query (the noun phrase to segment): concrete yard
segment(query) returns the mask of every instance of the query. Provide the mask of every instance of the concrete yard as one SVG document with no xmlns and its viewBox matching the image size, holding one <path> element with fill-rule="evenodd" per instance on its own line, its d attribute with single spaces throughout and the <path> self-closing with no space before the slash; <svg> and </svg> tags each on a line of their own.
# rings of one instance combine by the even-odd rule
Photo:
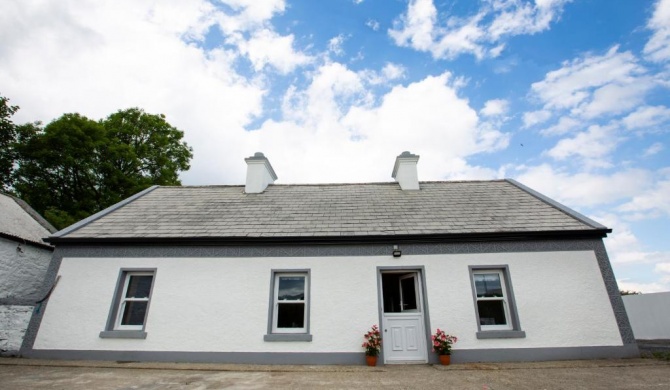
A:
<svg viewBox="0 0 670 390">
<path fill-rule="evenodd" d="M 528 363 L 472 364 L 460 364 L 448 366 L 417 365 L 368 367 L 362 366 L 265 366 L 218 364 L 146 363 L 80 361 L 59 361 L 0 358 L 0 389 L 97 389 L 220 389 L 229 388 L 252 389 L 298 389 L 321 388 L 372 389 L 376 388 L 413 389 L 475 389 L 479 390 L 526 389 L 670 389 L 670 362 L 650 359 L 570 361 Z"/>
</svg>

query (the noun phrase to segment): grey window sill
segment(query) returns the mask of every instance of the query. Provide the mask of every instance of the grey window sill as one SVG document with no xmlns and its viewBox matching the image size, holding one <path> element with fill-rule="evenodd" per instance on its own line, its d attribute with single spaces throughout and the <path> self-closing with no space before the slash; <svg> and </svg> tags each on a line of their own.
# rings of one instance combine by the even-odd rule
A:
<svg viewBox="0 0 670 390">
<path fill-rule="evenodd" d="M 525 331 L 511 330 L 492 330 L 488 331 L 480 331 L 476 333 L 477 339 L 494 339 L 515 338 L 525 338 L 526 334 Z"/>
<path fill-rule="evenodd" d="M 312 342 L 312 334 L 265 334 L 264 337 L 264 341 L 269 342 L 289 342 L 293 341 Z"/>
<path fill-rule="evenodd" d="M 134 330 L 113 330 L 109 331 L 101 331 L 99 335 L 100 338 L 109 338 L 130 339 L 146 339 L 147 335 L 147 332 Z"/>
</svg>

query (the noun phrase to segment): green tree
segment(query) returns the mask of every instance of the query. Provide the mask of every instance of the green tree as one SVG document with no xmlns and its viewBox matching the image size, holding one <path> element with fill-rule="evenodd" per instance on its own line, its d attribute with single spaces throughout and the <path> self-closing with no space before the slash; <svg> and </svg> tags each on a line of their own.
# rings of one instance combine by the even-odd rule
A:
<svg viewBox="0 0 670 390">
<path fill-rule="evenodd" d="M 178 173 L 188 169 L 193 150 L 182 140 L 183 132 L 166 122 L 164 116 L 147 114 L 141 109 L 134 108 L 118 112 L 101 121 L 94 121 L 78 114 L 66 114 L 42 128 L 35 124 L 19 126 L 16 147 L 19 165 L 14 174 L 14 187 L 17 194 L 39 212 L 57 228 L 63 228 L 111 205 L 154 184 L 165 185 L 180 185 Z"/>
<path fill-rule="evenodd" d="M 9 99 L 0 95 L 0 191 L 9 192 L 12 186 L 12 178 L 11 174 L 13 170 L 15 159 L 14 145 L 17 135 L 16 125 L 12 122 L 11 117 L 20 107 L 8 105 Z"/>
</svg>

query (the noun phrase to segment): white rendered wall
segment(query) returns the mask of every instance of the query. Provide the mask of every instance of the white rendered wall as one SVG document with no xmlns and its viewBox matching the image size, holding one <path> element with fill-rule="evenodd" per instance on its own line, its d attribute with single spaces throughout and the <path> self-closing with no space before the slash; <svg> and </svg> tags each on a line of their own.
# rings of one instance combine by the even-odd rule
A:
<svg viewBox="0 0 670 390">
<path fill-rule="evenodd" d="M 61 280 L 51 296 L 34 345 L 36 349 L 258 352 L 361 352 L 362 335 L 374 324 L 380 323 L 377 296 L 377 266 L 425 267 L 431 331 L 439 327 L 460 338 L 455 349 L 596 346 L 621 346 L 622 342 L 600 272 L 593 251 L 552 252 L 403 256 L 397 260 L 390 256 L 297 258 L 64 258 L 59 273 Z M 517 303 L 521 325 L 528 337 L 520 339 L 477 340 L 475 335 L 477 328 L 468 265 L 508 265 Z M 311 269 L 311 307 L 310 324 L 313 342 L 265 342 L 262 337 L 267 333 L 269 290 L 272 269 Z M 101 339 L 98 335 L 105 327 L 120 268 L 158 268 L 146 329 L 148 336 L 145 340 Z"/>
<path fill-rule="evenodd" d="M 661 339 L 670 339 L 670 292 L 661 292 L 659 293 L 650 293 L 638 295 L 631 295 L 623 296 L 623 301 L 636 339 L 646 340 Z"/>
</svg>

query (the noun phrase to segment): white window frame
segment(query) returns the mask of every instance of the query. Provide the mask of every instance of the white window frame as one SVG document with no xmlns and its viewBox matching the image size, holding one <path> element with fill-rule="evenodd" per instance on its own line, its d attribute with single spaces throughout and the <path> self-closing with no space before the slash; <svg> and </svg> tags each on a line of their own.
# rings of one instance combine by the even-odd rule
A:
<svg viewBox="0 0 670 390">
<path fill-rule="evenodd" d="M 308 308 L 309 298 L 309 272 L 289 272 L 285 273 L 281 272 L 276 272 L 274 276 L 273 306 L 272 329 L 272 334 L 282 334 L 307 333 L 309 317 L 308 319 L 309 312 Z M 303 328 L 278 328 L 278 319 L 279 305 L 281 304 L 303 304 L 304 315 Z M 283 277 L 300 277 L 304 278 L 304 299 L 300 300 L 284 301 L 278 300 L 280 279 Z"/>
<path fill-rule="evenodd" d="M 119 299 L 114 327 L 115 330 L 143 330 L 146 324 L 152 292 L 155 280 L 155 272 L 145 271 L 126 271 L 123 276 L 124 278 L 123 285 Z M 121 323 L 123 315 L 127 302 L 147 302 L 147 305 L 144 318 L 141 325 L 122 325 Z M 126 297 L 127 292 L 129 287 L 129 283 L 132 276 L 152 276 L 152 281 L 148 296 L 144 298 Z"/>
<path fill-rule="evenodd" d="M 512 330 L 513 326 L 512 319 L 510 315 L 507 287 L 503 271 L 499 269 L 478 269 L 472 271 L 472 282 L 475 287 L 475 303 L 478 307 L 478 302 L 483 301 L 502 301 L 506 324 L 502 325 L 487 325 L 481 324 L 481 315 L 477 309 L 478 320 L 482 331 L 493 330 Z M 501 283 L 502 297 L 478 297 L 476 291 L 476 286 L 475 275 L 481 275 L 484 274 L 497 274 Z"/>
<path fill-rule="evenodd" d="M 522 330 L 511 280 L 509 265 L 505 264 L 499 265 L 469 265 L 470 280 L 472 289 L 475 317 L 477 329 L 476 337 L 478 339 L 526 338 L 526 333 Z M 507 325 L 481 325 L 478 304 L 479 300 L 502 300 Z M 476 284 L 474 278 L 476 274 L 491 274 L 496 273 L 500 278 L 503 297 L 477 297 Z"/>
</svg>

